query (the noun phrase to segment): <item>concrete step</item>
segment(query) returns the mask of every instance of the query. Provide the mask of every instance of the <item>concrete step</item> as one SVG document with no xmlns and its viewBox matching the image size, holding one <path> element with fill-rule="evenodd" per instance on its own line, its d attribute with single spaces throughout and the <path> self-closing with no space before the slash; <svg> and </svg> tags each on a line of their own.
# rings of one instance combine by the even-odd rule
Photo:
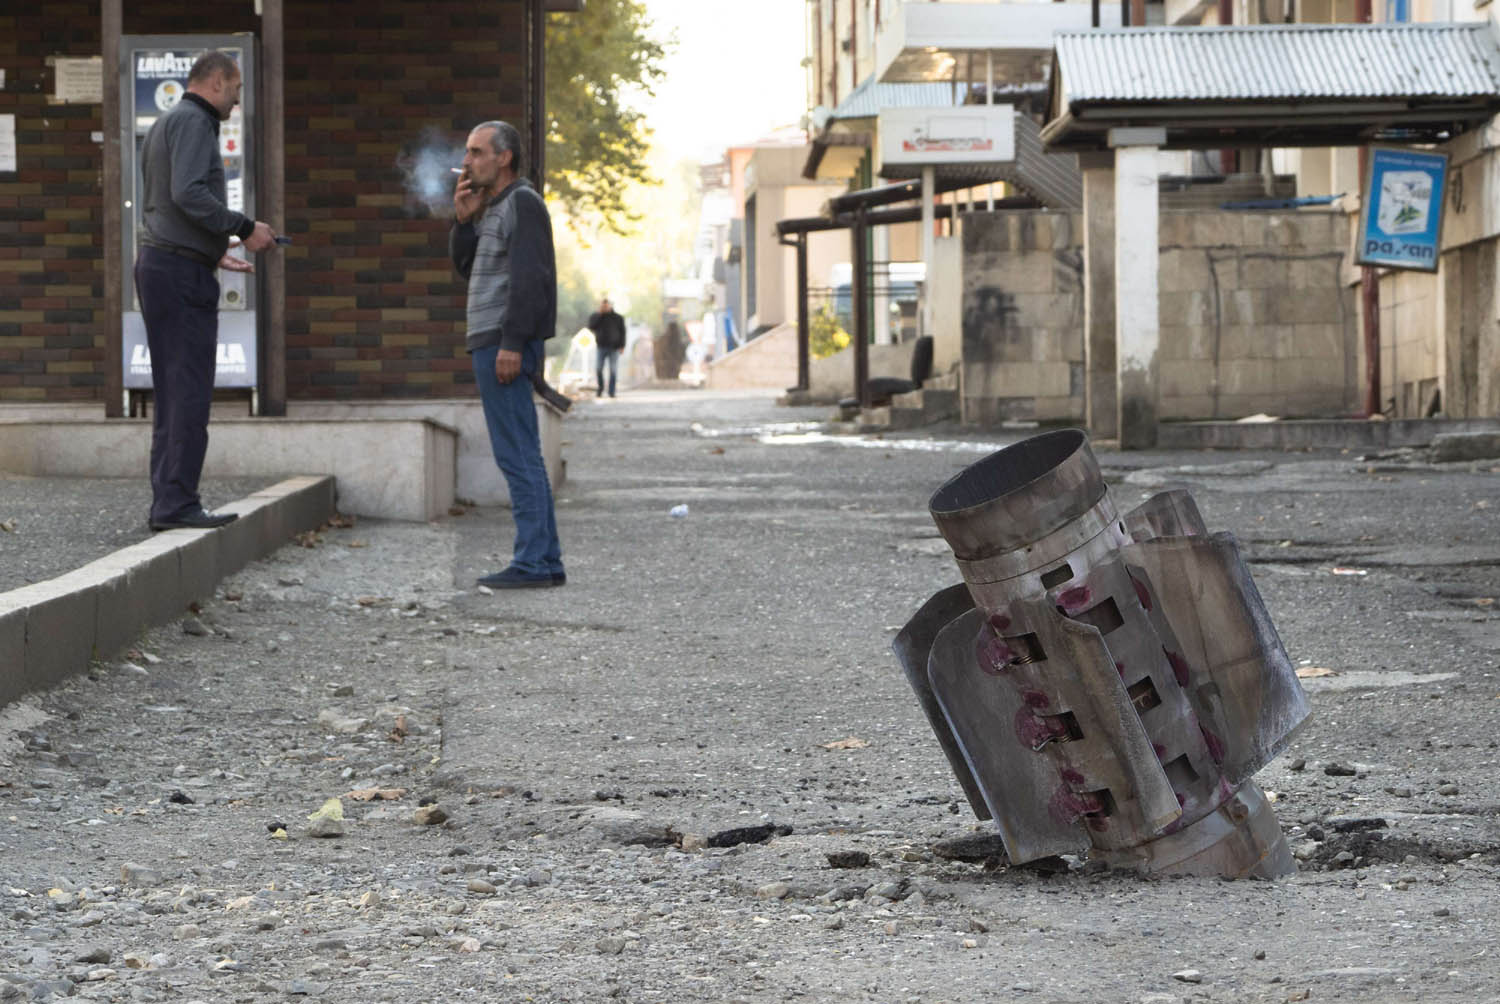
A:
<svg viewBox="0 0 1500 1004">
<path fill-rule="evenodd" d="M 959 409 L 958 391 L 925 386 L 921 389 L 893 397 L 890 405 L 870 409 L 861 415 L 859 424 L 862 431 L 899 430 L 918 428 L 945 419 L 957 416 Z"/>
</svg>

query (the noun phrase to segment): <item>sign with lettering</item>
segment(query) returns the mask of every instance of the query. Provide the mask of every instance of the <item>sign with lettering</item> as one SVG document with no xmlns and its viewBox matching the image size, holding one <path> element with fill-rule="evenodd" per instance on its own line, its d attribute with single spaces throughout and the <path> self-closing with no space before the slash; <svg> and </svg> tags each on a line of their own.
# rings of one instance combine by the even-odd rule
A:
<svg viewBox="0 0 1500 1004">
<path fill-rule="evenodd" d="M 1447 154 L 1396 148 L 1370 148 L 1365 182 L 1356 260 L 1358 264 L 1432 272 L 1437 270 L 1448 160 Z"/>
<path fill-rule="evenodd" d="M 54 70 L 54 89 L 48 103 L 58 104 L 62 103 L 99 104 L 103 99 L 102 72 L 102 57 L 68 57 L 58 56 L 49 58 Z"/>
<path fill-rule="evenodd" d="M 254 388 L 258 378 L 257 343 L 253 313 L 234 313 L 220 312 L 214 386 L 218 388 Z M 122 350 L 124 370 L 124 387 L 128 389 L 150 389 L 152 385 L 151 356 L 143 321 L 139 313 L 129 312 L 124 315 Z"/>
<path fill-rule="evenodd" d="M 1015 109 L 1009 104 L 882 109 L 877 117 L 882 160 L 884 164 L 917 166 L 1008 162 L 1015 160 Z"/>
</svg>

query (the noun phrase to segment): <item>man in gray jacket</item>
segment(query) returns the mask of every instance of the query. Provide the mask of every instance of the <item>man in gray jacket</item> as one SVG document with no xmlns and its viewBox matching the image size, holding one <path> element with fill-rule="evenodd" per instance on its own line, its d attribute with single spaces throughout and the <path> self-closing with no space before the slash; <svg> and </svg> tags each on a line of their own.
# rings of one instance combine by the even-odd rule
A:
<svg viewBox="0 0 1500 1004">
<path fill-rule="evenodd" d="M 454 195 L 455 222 L 450 235 L 450 254 L 457 270 L 468 280 L 466 347 L 471 359 L 495 459 L 507 482 L 516 529 L 511 563 L 505 569 L 482 576 L 478 583 L 493 588 L 558 587 L 566 582 L 551 490 L 541 448 L 531 380 L 542 370 L 545 340 L 554 334 L 557 302 L 555 261 L 550 218 L 542 197 L 521 174 L 523 169 L 520 133 L 510 124 L 493 120 L 475 127 L 468 136 L 462 170 Z"/>
<path fill-rule="evenodd" d="M 190 67 L 186 96 L 151 126 L 141 151 L 143 237 L 133 273 L 151 357 L 153 392 L 153 433 L 150 464 L 153 498 L 149 521 L 153 530 L 217 527 L 233 520 L 235 515 L 204 511 L 198 489 L 207 443 L 217 351 L 219 285 L 215 269 L 251 272 L 251 262 L 227 254 L 230 236 L 238 237 L 248 251 L 258 252 L 275 244 L 272 228 L 229 208 L 219 140 L 220 121 L 228 119 L 241 94 L 241 73 L 232 56 L 210 50 Z"/>
</svg>

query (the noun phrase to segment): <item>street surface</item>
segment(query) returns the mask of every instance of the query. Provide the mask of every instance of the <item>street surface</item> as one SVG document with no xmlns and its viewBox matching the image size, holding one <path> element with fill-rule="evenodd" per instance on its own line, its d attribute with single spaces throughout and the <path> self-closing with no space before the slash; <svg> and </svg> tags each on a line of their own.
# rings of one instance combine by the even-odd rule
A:
<svg viewBox="0 0 1500 1004">
<path fill-rule="evenodd" d="M 425 525 L 357 521 L 281 551 L 230 579 L 193 619 L 159 629 L 73 682 L 0 711 L 0 1000 L 425 1002 L 434 1001 L 1500 1001 L 1500 819 L 1495 782 L 1500 716 L 1500 461 L 1432 466 L 1418 452 L 1362 461 L 1355 453 L 1099 453 L 1121 510 L 1170 485 L 1190 487 L 1211 529 L 1234 531 L 1313 703 L 1314 719 L 1261 775 L 1302 867 L 1286 881 L 1143 880 L 1069 859 L 1012 869 L 983 846 L 959 861 L 948 842 L 989 833 L 971 814 L 888 648 L 897 627 L 957 573 L 925 510 L 931 491 L 997 441 L 952 427 L 891 441 L 828 441 L 798 429 L 771 443 L 753 433 L 764 424 L 822 420 L 827 410 L 775 408 L 767 398 L 689 392 L 632 394 L 578 406 L 565 429 L 569 477 L 557 504 L 568 586 L 484 595 L 472 580 L 503 565 L 512 529 L 507 511 L 475 509 Z M 333 797 L 343 821 L 309 821 Z"/>
</svg>

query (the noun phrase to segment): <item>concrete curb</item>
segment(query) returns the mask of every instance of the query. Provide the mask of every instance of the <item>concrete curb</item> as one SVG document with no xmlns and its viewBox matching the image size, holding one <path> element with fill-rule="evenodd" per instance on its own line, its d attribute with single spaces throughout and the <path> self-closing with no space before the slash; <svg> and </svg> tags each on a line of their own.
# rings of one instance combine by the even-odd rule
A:
<svg viewBox="0 0 1500 1004">
<path fill-rule="evenodd" d="M 1288 420 L 1260 423 L 1244 423 L 1223 421 L 1166 422 L 1159 424 L 1157 448 L 1164 449 L 1254 449 L 1277 450 L 1308 448 L 1365 448 L 1382 449 L 1429 446 L 1438 435 L 1500 431 L 1500 419 L 1405 419 L 1385 421 L 1318 419 Z"/>
<path fill-rule="evenodd" d="M 335 513 L 335 480 L 327 475 L 291 478 L 220 508 L 240 515 L 238 520 L 216 530 L 179 530 L 162 533 L 51 580 L 0 593 L 0 707 L 28 692 L 52 686 L 67 676 L 86 670 L 92 658 L 108 656 L 129 644 L 145 629 L 180 617 L 191 601 L 210 595 L 220 580 L 282 546 L 293 534 L 318 527 Z"/>
</svg>

